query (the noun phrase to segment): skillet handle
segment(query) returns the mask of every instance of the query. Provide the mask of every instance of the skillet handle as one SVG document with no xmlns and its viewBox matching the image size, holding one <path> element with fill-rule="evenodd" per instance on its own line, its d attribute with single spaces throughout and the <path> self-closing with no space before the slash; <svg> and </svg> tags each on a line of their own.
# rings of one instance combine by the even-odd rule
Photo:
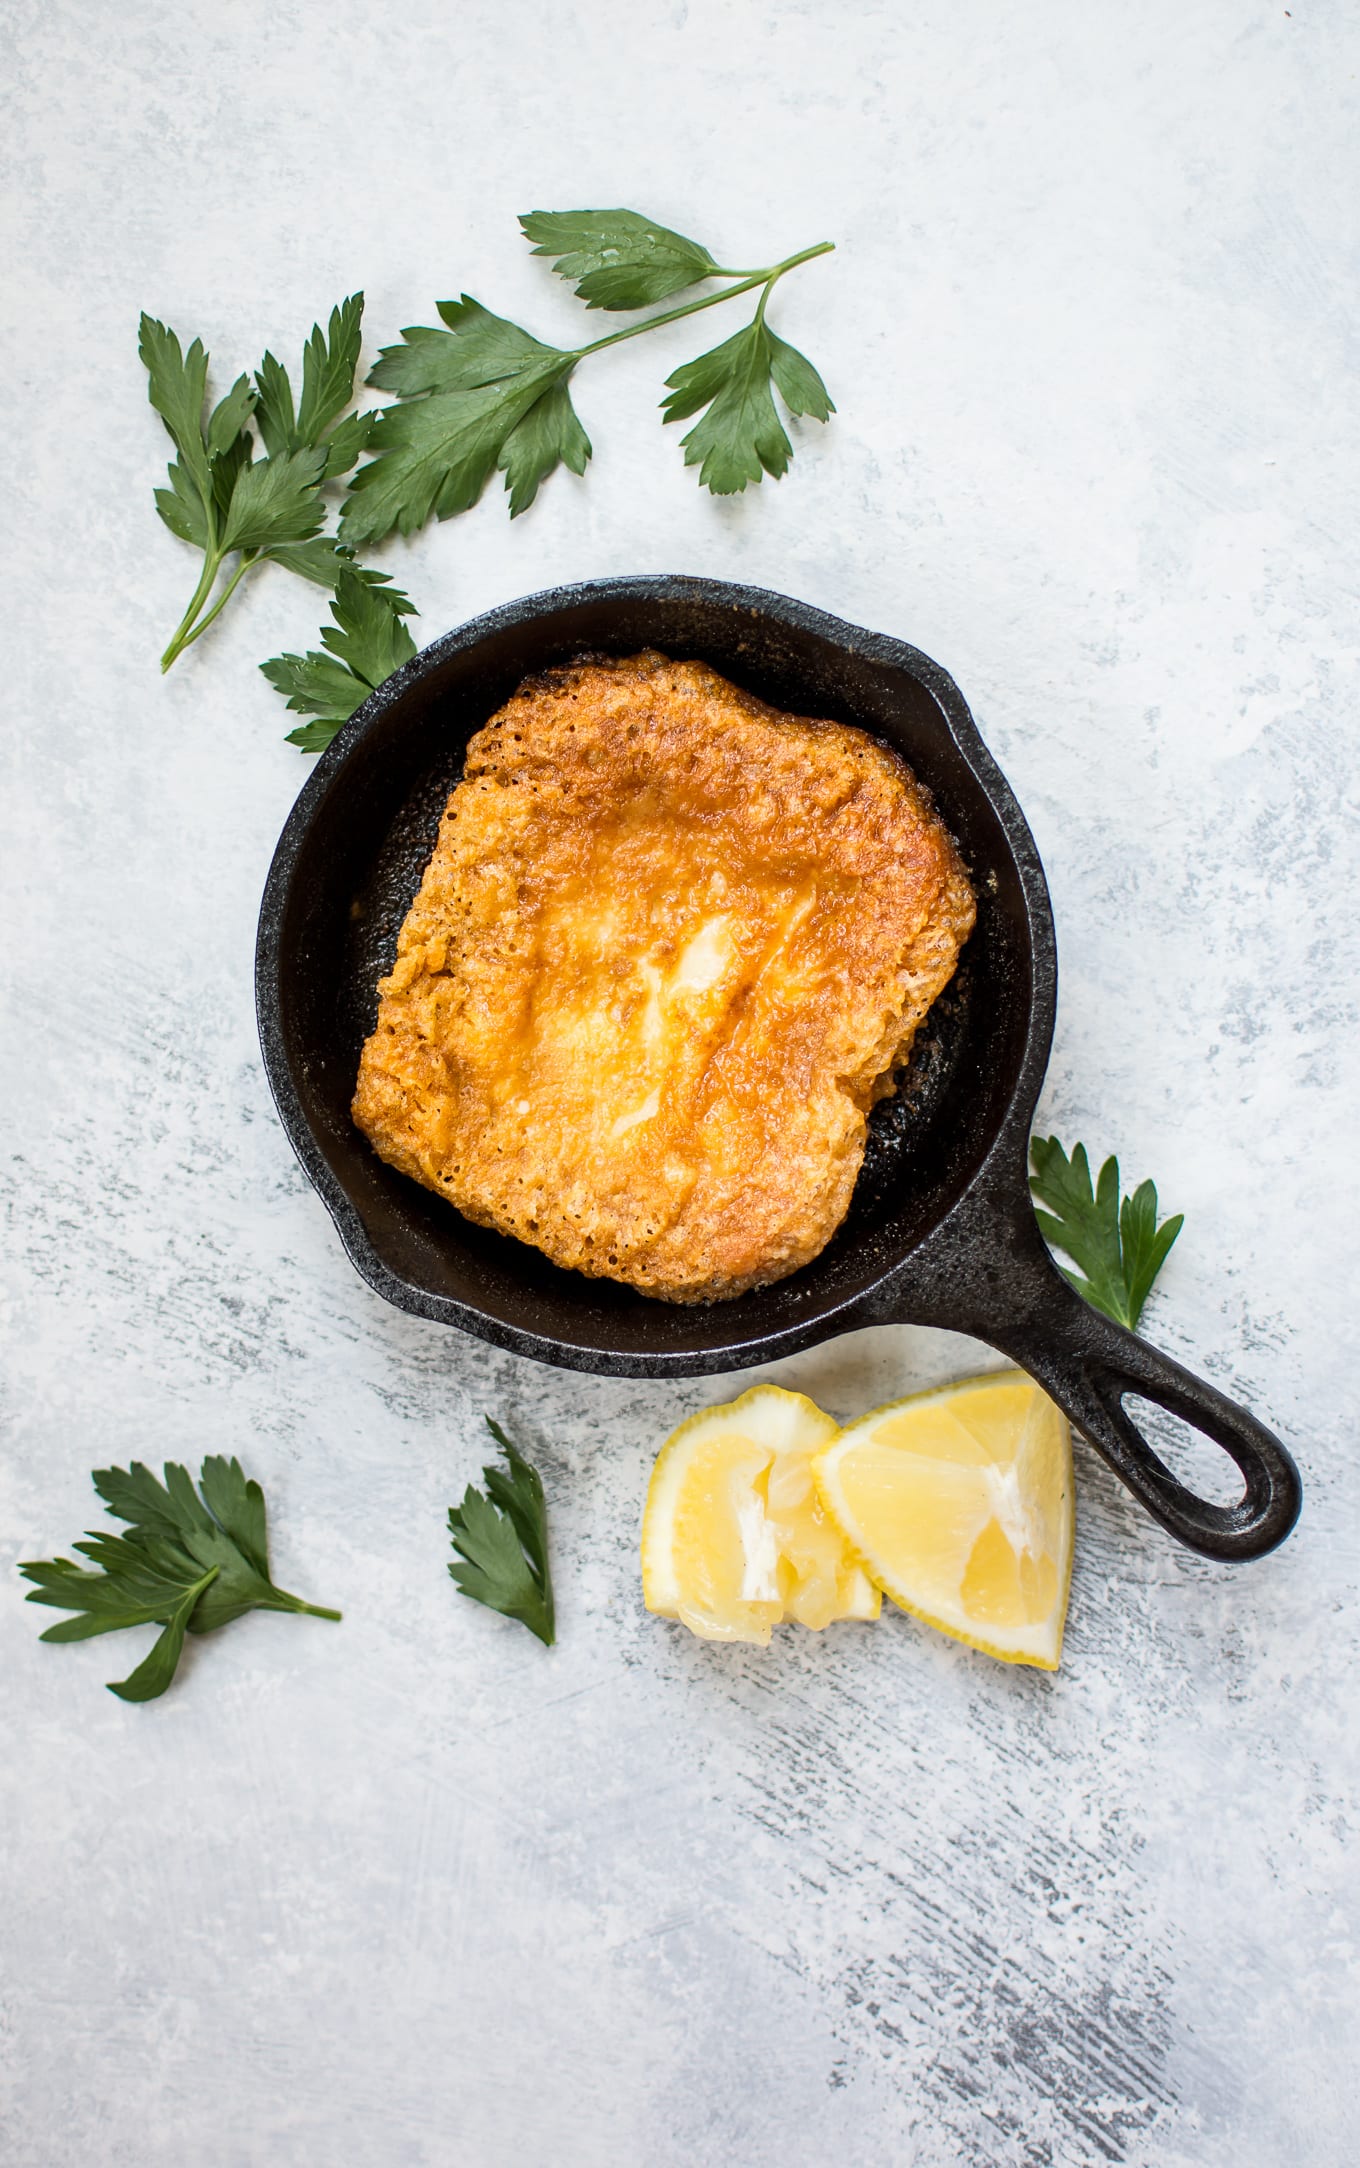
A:
<svg viewBox="0 0 1360 2168">
<path fill-rule="evenodd" d="M 1016 1322 L 1014 1330 L 986 1328 L 986 1336 L 1019 1361 L 1033 1375 L 1152 1516 L 1177 1539 L 1199 1553 L 1221 1561 L 1239 1562 L 1263 1556 L 1288 1536 L 1301 1508 L 1301 1483 L 1296 1464 L 1280 1440 L 1251 1413 L 1088 1305 L 1055 1271 L 1039 1317 Z M 1204 1500 L 1179 1482 L 1144 1438 L 1121 1404 L 1129 1393 L 1140 1394 L 1193 1426 L 1228 1453 L 1246 1480 L 1243 1496 L 1227 1507 Z"/>
</svg>

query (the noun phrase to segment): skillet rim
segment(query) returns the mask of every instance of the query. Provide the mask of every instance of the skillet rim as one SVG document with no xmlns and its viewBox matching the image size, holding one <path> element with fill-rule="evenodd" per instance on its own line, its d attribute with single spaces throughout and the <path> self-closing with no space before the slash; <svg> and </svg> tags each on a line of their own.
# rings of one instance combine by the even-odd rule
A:
<svg viewBox="0 0 1360 2168">
<path fill-rule="evenodd" d="M 394 1307 L 554 1367 L 622 1377 L 689 1377 L 733 1371 L 767 1363 L 861 1326 L 911 1315 L 910 1282 L 921 1279 L 921 1318 L 947 1325 L 935 1283 L 960 1238 L 966 1243 L 979 1206 L 1013 1212 L 1018 1195 L 1029 1211 L 1025 1174 L 1029 1126 L 1047 1064 L 1056 1010 L 1056 942 L 1047 887 L 1036 845 L 1015 795 L 984 743 L 961 691 L 944 667 L 909 642 L 861 626 L 776 591 L 689 574 L 645 574 L 565 583 L 498 605 L 435 639 L 369 696 L 327 747 L 303 785 L 278 838 L 265 883 L 257 931 L 255 982 L 257 1022 L 265 1071 L 282 1127 L 304 1172 L 326 1206 L 349 1260 L 366 1284 Z M 413 685 L 447 661 L 494 636 L 584 604 L 675 600 L 682 597 L 761 617 L 820 640 L 866 662 L 905 671 L 922 686 L 1004 836 L 1018 875 L 1030 975 L 1022 1054 L 976 1168 L 948 1211 L 868 1283 L 787 1327 L 734 1337 L 718 1346 L 643 1352 L 605 1348 L 543 1334 L 400 1277 L 379 1257 L 357 1208 L 330 1166 L 302 1101 L 287 1053 L 281 988 L 282 936 L 298 860 L 346 764 Z M 957 1330 L 977 1331 L 969 1303 L 960 1288 Z"/>
</svg>

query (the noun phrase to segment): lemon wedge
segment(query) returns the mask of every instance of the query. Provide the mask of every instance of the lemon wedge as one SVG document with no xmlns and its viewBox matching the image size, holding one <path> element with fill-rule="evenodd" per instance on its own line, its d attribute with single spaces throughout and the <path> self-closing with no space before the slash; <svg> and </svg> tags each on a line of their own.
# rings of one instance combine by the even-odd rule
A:
<svg viewBox="0 0 1360 2168">
<path fill-rule="evenodd" d="M 1007 1370 L 881 1406 L 841 1432 L 816 1455 L 812 1468 L 822 1503 L 876 1584 L 900 1606 L 943 1632 L 1004 1661 L 1057 1670 L 1069 1595 L 1074 1529 L 1074 1488 L 1069 1427 L 1059 1408 L 1023 1373 Z"/>
<path fill-rule="evenodd" d="M 679 1620 L 701 1638 L 768 1645 L 773 1626 L 790 1619 L 817 1631 L 837 1619 L 876 1619 L 881 1598 L 821 1505 L 812 1474 L 813 1455 L 837 1436 L 837 1424 L 805 1396 L 760 1384 L 733 1402 L 699 1412 L 680 1426 L 662 1447 L 651 1476 L 641 1533 L 644 1604 L 655 1614 Z"/>
</svg>

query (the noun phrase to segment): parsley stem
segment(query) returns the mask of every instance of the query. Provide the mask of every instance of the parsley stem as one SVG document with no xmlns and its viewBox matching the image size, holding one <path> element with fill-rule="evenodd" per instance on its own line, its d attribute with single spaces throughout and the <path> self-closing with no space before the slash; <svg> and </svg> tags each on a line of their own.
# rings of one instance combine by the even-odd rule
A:
<svg viewBox="0 0 1360 2168">
<path fill-rule="evenodd" d="M 271 1601 L 260 1603 L 259 1608 L 275 1609 L 298 1615 L 306 1615 L 337 1622 L 342 1620 L 343 1613 L 336 1609 L 314 1605 L 280 1591 L 275 1591 Z"/>
<path fill-rule="evenodd" d="M 235 571 L 211 609 L 194 623 L 194 615 L 205 599 L 222 561 L 220 555 L 212 565 L 210 576 L 205 573 L 205 580 L 200 582 L 194 601 L 177 631 L 161 662 L 162 672 L 167 671 L 182 652 L 205 632 L 222 610 L 245 574 L 259 559 L 258 553 L 243 553 Z"/>
<path fill-rule="evenodd" d="M 760 286 L 766 289 L 766 298 L 774 283 L 787 272 L 806 262 L 833 250 L 835 243 L 824 242 L 808 248 L 773 266 L 744 275 L 735 283 L 718 292 L 652 316 L 639 323 L 607 335 L 573 352 L 577 360 L 615 344 L 628 340 L 663 325 L 703 311 Z M 719 271 L 714 275 L 729 276 L 727 271 Z"/>
<path fill-rule="evenodd" d="M 211 609 L 206 612 L 181 643 L 181 650 L 196 641 L 218 616 L 246 573 L 258 561 L 258 553 L 244 553 L 231 577 Z"/>
<path fill-rule="evenodd" d="M 221 553 L 210 551 L 205 554 L 203 570 L 190 603 L 161 659 L 162 672 L 167 672 L 186 644 L 190 628 L 211 591 L 222 562 Z"/>
</svg>

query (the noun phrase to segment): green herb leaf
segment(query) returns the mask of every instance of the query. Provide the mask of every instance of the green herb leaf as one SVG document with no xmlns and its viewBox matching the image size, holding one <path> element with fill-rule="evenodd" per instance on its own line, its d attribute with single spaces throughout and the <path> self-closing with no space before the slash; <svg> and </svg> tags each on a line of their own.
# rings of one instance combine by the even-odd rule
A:
<svg viewBox="0 0 1360 2168">
<path fill-rule="evenodd" d="M 667 423 L 708 408 L 700 421 L 683 438 L 686 464 L 700 466 L 700 481 L 715 494 L 737 494 L 767 473 L 777 478 L 785 472 L 793 452 L 774 405 L 770 383 L 776 382 L 791 412 L 825 420 L 833 409 L 820 376 L 805 357 L 777 337 L 759 317 L 721 345 L 678 369 L 667 380 L 669 395 L 662 405 Z"/>
<path fill-rule="evenodd" d="M 331 610 L 336 625 L 321 629 L 322 645 L 373 690 L 416 654 L 415 643 L 392 596 L 350 571 L 341 572 Z"/>
<path fill-rule="evenodd" d="M 565 380 L 551 385 L 513 429 L 502 445 L 497 464 L 505 474 L 510 497 L 510 515 L 513 519 L 532 504 L 540 484 L 560 463 L 579 476 L 584 473 L 593 449 L 576 413 Z"/>
<path fill-rule="evenodd" d="M 359 469 L 341 514 L 343 540 L 354 547 L 379 542 L 394 530 L 414 534 L 433 514 L 444 520 L 472 507 L 494 469 L 507 438 L 547 383 L 521 379 L 508 385 L 495 384 L 475 391 L 438 394 L 384 410 L 370 441 L 373 462 Z"/>
<path fill-rule="evenodd" d="M 367 447 L 370 434 L 377 417 L 373 411 L 348 415 L 320 442 L 327 455 L 322 479 L 328 481 L 340 478 L 350 471 Z M 267 450 L 273 455 L 307 447 L 295 423 L 285 423 L 285 415 L 291 415 L 291 397 L 285 373 L 274 364 L 277 374 L 284 380 L 278 391 L 278 403 L 271 406 L 268 429 L 262 428 Z M 257 412 L 263 417 L 265 411 L 263 402 Z"/>
<path fill-rule="evenodd" d="M 1103 1163 L 1094 1191 L 1086 1148 L 1079 1142 L 1069 1159 L 1058 1139 L 1032 1138 L 1030 1187 L 1036 1203 L 1036 1219 L 1045 1240 L 1071 1258 L 1080 1272 L 1061 1270 L 1080 1295 L 1119 1324 L 1136 1331 L 1149 1293 L 1183 1225 L 1183 1215 L 1175 1215 L 1158 1224 L 1158 1191 L 1149 1179 L 1121 1203 L 1119 1164 L 1113 1155 Z"/>
<path fill-rule="evenodd" d="M 323 442 L 335 449 L 339 431 L 328 437 L 327 432 L 352 401 L 360 348 L 364 297 L 360 291 L 331 310 L 328 333 L 315 323 L 303 351 L 301 396 L 296 407 L 288 373 L 271 352 L 266 352 L 256 376 L 258 401 L 256 413 L 266 451 L 271 456 L 319 447 Z M 349 417 L 346 442 L 354 441 L 367 417 Z M 357 459 L 364 445 L 358 440 L 352 457 Z M 347 471 L 344 465 L 334 467 L 336 473 Z"/>
<path fill-rule="evenodd" d="M 327 458 L 323 449 L 305 449 L 242 465 L 237 471 L 220 538 L 222 550 L 265 551 L 277 544 L 302 542 L 314 535 L 324 523 L 325 508 L 317 492 Z"/>
<path fill-rule="evenodd" d="M 433 510 L 443 519 L 469 508 L 497 467 L 505 472 L 512 518 L 530 505 L 542 480 L 561 463 L 581 474 L 592 450 L 565 388 L 577 357 L 544 344 L 467 296 L 437 304 L 446 328 L 408 326 L 399 346 L 383 349 L 368 382 L 396 394 L 406 405 L 384 409 L 368 439 L 376 461 L 357 474 L 341 518 L 347 542 L 376 542 L 395 525 L 405 534 L 423 524 Z"/>
<path fill-rule="evenodd" d="M 377 419 L 375 411 L 350 415 L 342 420 L 325 440 L 326 460 L 323 479 L 329 481 L 340 479 L 352 469 L 367 448 Z"/>
<path fill-rule="evenodd" d="M 73 1547 L 90 1565 L 64 1559 L 24 1562 L 18 1571 L 35 1585 L 27 1600 L 77 1614 L 47 1629 L 44 1641 L 74 1641 L 133 1626 L 158 1623 L 165 1629 L 143 1664 L 111 1690 L 131 1702 L 152 1699 L 165 1691 L 175 1672 L 186 1631 L 204 1634 L 256 1608 L 338 1619 L 338 1612 L 313 1606 L 278 1589 L 270 1580 L 265 1507 L 260 1485 L 246 1478 L 237 1460 L 213 1456 L 204 1461 L 198 1490 L 183 1465 L 166 1464 L 162 1483 L 141 1463 L 94 1472 L 93 1484 L 113 1517 L 131 1525 L 125 1535 L 98 1530 Z"/>
<path fill-rule="evenodd" d="M 286 734 L 286 741 L 305 754 L 318 754 L 324 751 L 367 695 L 338 665 L 326 664 L 322 670 L 314 668 L 324 660 L 310 653 L 306 658 L 280 658 L 285 661 L 302 661 L 314 667 L 301 670 L 292 678 L 281 676 L 274 681 L 279 692 L 293 692 L 287 704 L 298 711 L 313 707 L 319 711 L 316 719 Z"/>
<path fill-rule="evenodd" d="M 410 608 L 407 598 L 372 582 L 359 570 L 346 567 L 340 570 L 331 609 L 335 624 L 322 629 L 321 640 L 328 653 L 285 654 L 261 665 L 263 673 L 287 701 L 289 709 L 318 718 L 288 735 L 288 741 L 306 752 L 321 752 L 369 694 L 416 653 L 415 643 L 402 620 Z"/>
<path fill-rule="evenodd" d="M 489 1417 L 487 1426 L 505 1455 L 505 1470 L 492 1463 L 483 1468 L 484 1494 L 469 1484 L 461 1505 L 450 1509 L 448 1519 L 456 1558 L 448 1571 L 462 1594 L 526 1625 L 547 1646 L 555 1641 L 554 1603 L 547 1545 L 546 1505 L 540 1475 Z"/>
<path fill-rule="evenodd" d="M 538 256 L 557 258 L 552 267 L 559 276 L 576 283 L 576 294 L 590 309 L 629 310 L 653 304 L 718 273 L 718 267 L 706 248 L 632 210 L 616 209 L 557 212 L 537 211 L 521 215 L 518 223 Z"/>
<path fill-rule="evenodd" d="M 200 1482 L 204 1505 L 261 1581 L 269 1582 L 267 1516 L 261 1485 L 245 1477 L 238 1460 L 213 1455 L 204 1461 Z"/>
<path fill-rule="evenodd" d="M 358 470 L 342 512 L 341 533 L 351 547 L 379 542 L 393 530 L 411 534 L 431 517 L 448 518 L 471 507 L 497 467 L 505 473 L 512 518 L 529 507 L 543 479 L 561 464 L 581 474 L 592 449 L 565 387 L 584 356 L 736 294 L 763 288 L 758 317 L 743 333 L 672 377 L 667 419 L 711 409 L 685 440 L 687 458 L 712 490 L 727 493 L 787 468 L 792 450 L 773 403 L 772 382 L 791 412 L 826 420 L 833 408 L 820 377 L 807 359 L 771 332 L 763 319 L 769 292 L 788 271 L 831 248 L 826 242 L 758 272 L 725 274 L 700 245 L 631 211 L 528 213 L 520 220 L 527 236 L 593 307 L 632 309 L 714 276 L 733 276 L 733 286 L 569 351 L 547 345 L 466 295 L 437 305 L 444 327 L 407 326 L 398 345 L 382 349 L 367 381 L 400 402 L 383 410 L 368 439 L 372 461 Z"/>
<path fill-rule="evenodd" d="M 253 460 L 253 444 L 249 434 L 242 432 L 223 452 L 212 455 L 210 459 L 210 472 L 213 507 L 219 525 L 227 517 L 240 473 Z"/>
<path fill-rule="evenodd" d="M 460 300 L 436 303 L 445 328 L 410 326 L 401 333 L 401 344 L 382 349 L 368 380 L 370 385 L 408 399 L 431 393 L 473 390 L 517 377 L 544 364 L 559 364 L 574 358 L 541 342 L 512 321 L 498 317 L 465 293 Z"/>
<path fill-rule="evenodd" d="M 124 1681 L 110 1683 L 110 1692 L 131 1703 L 145 1702 L 162 1696 L 173 1679 L 182 1652 L 185 1635 L 197 1604 L 210 1586 L 215 1576 L 211 1570 L 197 1583 L 188 1589 L 170 1616 L 148 1655 Z"/>
<path fill-rule="evenodd" d="M 1122 1201 L 1120 1211 L 1121 1241 L 1129 1311 L 1135 1329 L 1152 1288 L 1185 1221 L 1182 1214 L 1172 1215 L 1158 1226 L 1158 1195 L 1152 1180 L 1145 1180 L 1132 1195 Z"/>
<path fill-rule="evenodd" d="M 808 417 L 824 423 L 835 410 L 820 374 L 802 353 L 773 333 L 767 325 L 765 329 L 770 351 L 770 370 L 775 386 L 789 411 L 795 417 Z"/>
<path fill-rule="evenodd" d="M 580 446 L 559 420 L 519 453 L 506 453 L 508 439 L 541 398 L 569 378 L 576 356 L 541 344 L 465 295 L 461 302 L 439 304 L 449 330 L 411 327 L 399 347 L 383 350 L 369 382 L 396 391 L 404 403 L 382 410 L 368 443 L 375 459 L 356 474 L 342 513 L 341 535 L 348 545 L 378 542 L 394 529 L 414 533 L 433 513 L 442 520 L 471 508 L 497 465 L 516 466 L 510 485 L 528 503 L 544 473 L 564 457 L 580 458 Z"/>
<path fill-rule="evenodd" d="M 391 575 L 358 564 L 352 551 L 331 537 L 322 535 L 302 543 L 276 546 L 267 552 L 269 559 L 314 584 L 333 592 L 343 571 L 350 570 L 366 584 L 382 588 L 399 615 L 418 614 L 411 599 L 391 583 Z"/>
<path fill-rule="evenodd" d="M 294 400 L 288 373 L 271 352 L 266 351 L 256 376 L 257 396 L 255 416 L 266 451 L 271 456 L 281 455 L 298 446 Z"/>
<path fill-rule="evenodd" d="M 247 425 L 255 409 L 256 395 L 247 376 L 242 375 L 213 410 L 208 423 L 206 441 L 210 457 L 225 453 L 235 444 Z"/>
<path fill-rule="evenodd" d="M 240 376 L 204 422 L 208 358 L 199 340 L 184 351 L 173 330 L 144 314 L 140 337 L 151 399 L 177 446 L 166 487 L 156 491 L 157 512 L 171 532 L 203 554 L 202 575 L 161 660 L 166 670 L 215 620 L 252 566 L 268 558 L 331 590 L 358 548 L 470 509 L 495 471 L 503 472 L 512 518 L 526 510 L 557 466 L 582 475 L 593 452 L 567 388 L 576 366 L 587 355 L 743 293 L 761 291 L 757 317 L 743 332 L 671 376 L 666 419 L 705 412 L 684 440 L 686 461 L 717 494 L 786 471 L 792 450 L 772 397 L 776 389 L 790 412 L 826 420 L 833 408 L 817 370 L 765 324 L 768 297 L 784 275 L 832 248 L 824 241 L 758 271 L 725 271 L 702 245 L 630 209 L 524 213 L 520 223 L 535 252 L 549 258 L 590 309 L 635 310 L 717 277 L 730 284 L 570 350 L 548 345 L 467 295 L 437 304 L 442 326 L 408 326 L 397 345 L 383 349 L 367 381 L 396 400 L 377 413 L 349 413 L 361 343 L 363 296 L 357 292 L 332 309 L 326 330 L 315 324 L 303 350 L 300 397 L 283 365 L 267 351 L 251 383 Z M 313 750 L 344 705 L 338 680 L 302 657 L 282 657 L 268 667 L 282 672 L 290 696 L 328 700 L 330 712 L 293 736 Z M 350 475 L 339 540 L 323 536 L 323 486 Z M 266 456 L 256 460 L 252 423 Z"/>
<path fill-rule="evenodd" d="M 249 567 L 265 556 L 287 564 L 286 551 L 304 549 L 318 536 L 326 515 L 320 486 L 349 472 L 365 450 L 375 417 L 367 414 L 341 417 L 352 400 L 360 346 L 363 296 L 355 293 L 331 311 L 327 332 L 315 324 L 303 352 L 301 400 L 296 407 L 288 373 L 271 353 L 265 354 L 253 384 L 242 374 L 203 422 L 208 358 L 198 340 L 184 353 L 175 334 L 150 316 L 141 318 L 140 350 L 148 371 L 150 401 L 162 415 L 180 454 L 169 470 L 169 488 L 156 491 L 157 511 L 174 535 L 203 551 L 204 569 L 188 608 L 161 661 L 164 669 L 212 623 Z M 333 541 L 291 563 L 302 575 L 333 586 L 336 545 Z M 241 557 L 216 602 L 213 598 L 219 571 L 233 551 Z M 267 457 L 256 463 L 249 423 L 257 426 Z"/>
<path fill-rule="evenodd" d="M 144 312 L 140 318 L 139 353 L 148 372 L 148 395 L 151 404 L 160 415 L 179 452 L 185 474 L 206 503 L 209 489 L 208 449 L 203 430 L 203 412 L 206 396 L 208 354 L 196 338 L 184 354 L 176 333 Z"/>
<path fill-rule="evenodd" d="M 364 295 L 359 291 L 331 310 L 327 335 L 315 324 L 304 349 L 301 396 L 298 404 L 297 431 L 301 445 L 317 446 L 330 426 L 351 403 L 360 350 Z"/>
<path fill-rule="evenodd" d="M 157 509 L 163 521 L 177 537 L 205 551 L 209 547 L 208 518 L 204 498 L 193 480 L 179 461 L 172 461 L 168 468 L 171 489 L 158 489 L 153 493 Z"/>
</svg>

